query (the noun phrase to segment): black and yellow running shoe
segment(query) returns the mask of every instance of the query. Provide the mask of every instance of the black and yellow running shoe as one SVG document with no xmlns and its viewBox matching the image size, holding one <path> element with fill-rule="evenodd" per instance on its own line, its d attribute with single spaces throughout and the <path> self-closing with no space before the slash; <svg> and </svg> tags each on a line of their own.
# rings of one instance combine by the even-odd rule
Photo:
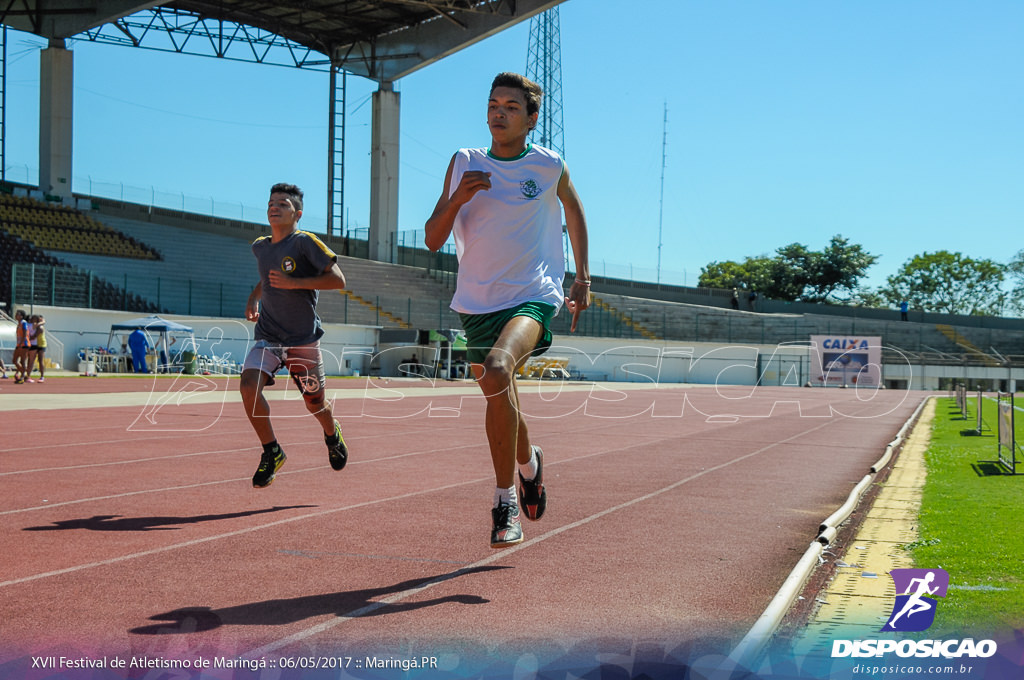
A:
<svg viewBox="0 0 1024 680">
<path fill-rule="evenodd" d="M 325 442 L 327 446 L 329 459 L 331 466 L 334 470 L 339 471 L 343 469 L 347 463 L 348 451 L 342 435 L 340 423 L 336 419 L 334 422 L 335 427 L 334 434 L 330 436 L 325 436 Z"/>
<path fill-rule="evenodd" d="M 252 485 L 256 488 L 263 488 L 269 486 L 275 478 L 277 472 L 283 465 L 286 460 L 286 456 L 283 450 L 280 446 L 276 446 L 274 451 L 264 451 L 262 455 L 260 464 L 252 479 Z"/>
</svg>

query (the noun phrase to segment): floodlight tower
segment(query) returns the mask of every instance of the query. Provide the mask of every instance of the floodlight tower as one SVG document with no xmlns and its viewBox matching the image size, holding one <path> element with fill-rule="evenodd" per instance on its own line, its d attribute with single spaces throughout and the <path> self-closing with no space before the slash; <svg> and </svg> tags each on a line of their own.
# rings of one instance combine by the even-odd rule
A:
<svg viewBox="0 0 1024 680">
<path fill-rule="evenodd" d="M 6 102 L 7 82 L 6 78 L 7 68 L 7 27 L 5 23 L 0 32 L 0 181 L 6 181 Z"/>
<path fill-rule="evenodd" d="M 544 93 L 537 124 L 530 137 L 531 142 L 555 151 L 564 159 L 565 155 L 561 83 L 560 24 L 557 6 L 531 18 L 526 71 L 526 77 L 540 85 Z M 566 229 L 563 224 L 563 255 L 566 271 L 574 271 Z"/>
<path fill-rule="evenodd" d="M 565 157 L 562 103 L 561 78 L 560 29 L 558 7 L 554 7 L 531 18 L 526 73 L 526 77 L 539 84 L 544 92 L 538 123 L 531 136 L 531 142 L 553 150 Z"/>
</svg>

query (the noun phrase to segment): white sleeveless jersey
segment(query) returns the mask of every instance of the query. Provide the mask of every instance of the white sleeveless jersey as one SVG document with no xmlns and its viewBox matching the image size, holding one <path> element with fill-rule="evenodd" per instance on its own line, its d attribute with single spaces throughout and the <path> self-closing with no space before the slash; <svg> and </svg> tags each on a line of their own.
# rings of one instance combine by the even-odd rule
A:
<svg viewBox="0 0 1024 680">
<path fill-rule="evenodd" d="M 491 189 L 480 191 L 460 209 L 452 228 L 459 264 L 457 288 L 451 304 L 452 309 L 460 313 L 481 314 L 510 308 L 525 302 L 536 301 L 547 302 L 559 309 L 565 299 L 562 286 L 565 274 L 562 241 L 562 211 L 557 195 L 557 186 L 563 172 L 563 161 L 555 151 L 530 145 L 521 156 L 513 159 L 500 159 L 490 155 L 487 149 L 460 149 L 455 157 L 450 184 L 452 194 L 466 170 L 480 170 L 490 173 Z"/>
</svg>

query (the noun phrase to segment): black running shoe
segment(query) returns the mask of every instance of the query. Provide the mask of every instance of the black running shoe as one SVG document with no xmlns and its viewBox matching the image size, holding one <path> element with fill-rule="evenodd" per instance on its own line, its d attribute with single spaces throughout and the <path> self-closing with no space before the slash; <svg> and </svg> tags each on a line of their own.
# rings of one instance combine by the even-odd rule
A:
<svg viewBox="0 0 1024 680">
<path fill-rule="evenodd" d="M 253 487 L 260 488 L 269 486 L 275 478 L 277 472 L 283 465 L 287 457 L 279 445 L 274 453 L 264 451 L 262 455 L 260 464 L 252 479 Z"/>
<path fill-rule="evenodd" d="M 329 459 L 331 466 L 334 470 L 339 471 L 343 469 L 347 463 L 348 451 L 342 435 L 340 424 L 335 420 L 335 427 L 334 436 L 324 438 L 327 445 Z M 333 438 L 337 438 L 337 442 L 331 443 Z"/>
<path fill-rule="evenodd" d="M 539 520 L 543 515 L 546 507 L 546 491 L 543 482 L 543 453 L 540 447 L 533 446 L 537 459 L 537 474 L 533 480 L 526 480 L 520 472 L 519 475 L 520 484 L 519 491 L 519 499 L 526 517 L 533 521 Z"/>
<path fill-rule="evenodd" d="M 517 505 L 500 503 L 497 507 L 492 509 L 493 526 L 490 545 L 493 548 L 503 548 L 523 542 L 523 534 L 520 519 L 520 512 Z"/>
</svg>

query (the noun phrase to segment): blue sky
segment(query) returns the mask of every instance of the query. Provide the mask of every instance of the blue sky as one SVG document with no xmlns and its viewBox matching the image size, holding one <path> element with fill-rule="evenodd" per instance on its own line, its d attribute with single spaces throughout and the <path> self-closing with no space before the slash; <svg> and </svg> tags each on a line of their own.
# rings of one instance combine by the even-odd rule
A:
<svg viewBox="0 0 1024 680">
<path fill-rule="evenodd" d="M 865 283 L 879 285 L 915 253 L 945 249 L 1005 263 L 1023 244 L 1013 237 L 1024 231 L 1024 4 L 1015 0 L 788 1 L 720 0 L 569 0 L 560 6 L 566 159 L 588 215 L 592 273 L 653 279 L 657 273 L 664 106 L 668 111 L 661 259 L 661 280 L 695 285 L 702 265 L 764 254 L 795 241 L 820 250 L 838 233 L 881 257 Z M 306 227 L 315 230 L 326 221 L 327 74 L 73 41 L 75 68 L 74 191 L 123 191 L 130 200 L 182 201 L 190 210 L 209 206 L 229 216 L 260 219 L 269 185 L 293 180 L 307 191 Z M 489 139 L 484 121 L 487 91 L 494 73 L 525 68 L 529 29 L 526 22 L 401 80 L 400 230 L 421 229 L 439 194 L 447 161 L 459 146 L 486 146 Z M 35 182 L 38 174 L 38 52 L 44 40 L 27 34 L 8 32 L 7 173 L 10 180 Z M 347 223 L 356 228 L 368 224 L 370 81 L 349 78 L 346 180 Z"/>
</svg>

